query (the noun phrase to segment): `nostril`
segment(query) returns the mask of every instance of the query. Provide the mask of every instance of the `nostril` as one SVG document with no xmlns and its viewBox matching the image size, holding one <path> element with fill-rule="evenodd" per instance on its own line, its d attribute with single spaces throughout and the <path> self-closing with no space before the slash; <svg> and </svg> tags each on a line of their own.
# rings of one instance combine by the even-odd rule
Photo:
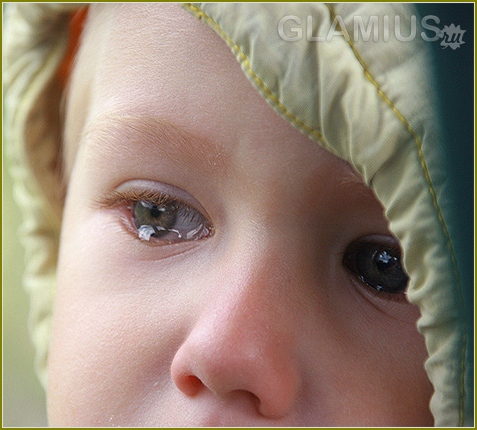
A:
<svg viewBox="0 0 477 430">
<path fill-rule="evenodd" d="M 180 348 L 175 357 L 171 365 L 171 374 L 172 380 L 178 389 L 186 395 L 189 396 L 196 396 L 205 385 L 197 374 L 191 367 L 189 361 L 190 356 L 185 348 Z"/>
<path fill-rule="evenodd" d="M 258 409 L 260 405 L 260 400 L 258 396 L 248 391 L 247 392 L 252 402 L 257 408 Z"/>
<path fill-rule="evenodd" d="M 203 384 L 199 378 L 193 375 L 186 377 L 186 384 L 188 387 L 188 395 L 192 396 L 198 393 L 198 391 L 202 388 Z"/>
<path fill-rule="evenodd" d="M 249 391 L 245 391 L 246 395 L 249 399 L 250 402 L 254 407 L 257 412 L 260 413 L 261 405 L 261 401 L 259 397 L 253 393 Z"/>
<path fill-rule="evenodd" d="M 201 389 L 204 385 L 200 379 L 193 375 L 182 374 L 184 375 L 178 375 L 173 379 L 176 385 L 182 392 L 188 396 L 194 396 L 198 394 Z"/>
</svg>

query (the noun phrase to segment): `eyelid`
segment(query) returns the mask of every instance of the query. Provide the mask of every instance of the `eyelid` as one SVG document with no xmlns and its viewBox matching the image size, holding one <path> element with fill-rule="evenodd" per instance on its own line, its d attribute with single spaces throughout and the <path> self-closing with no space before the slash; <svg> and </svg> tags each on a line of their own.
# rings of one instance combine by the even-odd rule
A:
<svg viewBox="0 0 477 430">
<path fill-rule="evenodd" d="M 100 207 L 109 208 L 124 204 L 128 204 L 142 200 L 150 201 L 156 204 L 160 204 L 169 203 L 173 201 L 189 206 L 202 214 L 206 219 L 210 220 L 210 216 L 200 203 L 185 191 L 177 187 L 168 184 L 147 180 L 132 180 L 121 184 L 109 192 L 98 201 Z"/>
<path fill-rule="evenodd" d="M 379 243 L 396 250 L 397 251 L 401 252 L 401 247 L 400 243 L 397 238 L 396 238 L 390 233 L 388 234 L 375 234 L 365 235 L 357 238 L 349 243 Z"/>
</svg>

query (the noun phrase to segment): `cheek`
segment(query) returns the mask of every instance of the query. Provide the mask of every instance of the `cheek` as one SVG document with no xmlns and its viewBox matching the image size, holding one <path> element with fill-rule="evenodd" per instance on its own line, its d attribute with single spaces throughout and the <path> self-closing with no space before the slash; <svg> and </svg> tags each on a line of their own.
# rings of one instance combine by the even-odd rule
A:
<svg viewBox="0 0 477 430">
<path fill-rule="evenodd" d="M 114 235 L 116 229 L 107 225 L 108 221 L 100 215 L 82 217 L 83 222 L 77 224 L 66 217 L 64 226 L 69 227 L 62 240 L 49 367 L 49 414 L 52 425 L 89 425 L 96 426 L 111 425 L 109 421 L 121 416 L 123 422 L 140 422 L 144 400 L 149 396 L 164 389 L 169 380 L 169 367 L 178 345 L 181 329 L 180 321 L 182 313 L 188 311 L 178 306 L 184 301 L 176 296 L 175 291 L 179 291 L 177 276 L 167 276 L 158 268 L 160 264 L 132 259 L 134 250 L 124 245 L 121 234 Z"/>
<path fill-rule="evenodd" d="M 52 426 L 109 426 L 118 423 L 136 426 L 154 414 L 156 425 L 171 412 L 178 392 L 171 380 L 170 367 L 176 353 L 197 321 L 205 302 L 203 294 L 209 289 L 210 255 L 189 248 L 186 257 L 179 255 L 163 259 L 166 251 L 160 247 L 151 247 L 134 239 L 108 213 L 87 210 L 72 206 L 65 212 L 49 369 L 49 419 Z M 291 263 L 287 275 L 297 288 L 283 295 L 283 304 L 279 294 L 273 297 L 275 307 L 286 317 L 290 309 L 296 309 L 289 321 L 294 325 L 284 332 L 295 334 L 291 343 L 296 342 L 295 362 L 301 376 L 300 398 L 296 400 L 306 416 L 335 425 L 405 425 L 432 424 L 427 405 L 432 390 L 424 372 L 425 347 L 414 325 L 419 313 L 410 305 L 379 299 L 373 294 L 360 292 L 341 268 L 335 273 L 313 269 L 302 255 L 299 268 Z M 261 295 L 273 269 L 273 259 L 268 259 L 267 274 L 257 283 L 256 303 L 266 303 Z M 223 277 L 217 271 L 214 276 L 233 284 L 240 274 Z M 306 313 L 295 308 L 305 302 Z M 276 282 L 280 280 L 280 269 L 277 265 Z M 289 273 L 303 273 L 296 280 Z M 225 304 L 216 300 L 217 310 Z"/>
<path fill-rule="evenodd" d="M 316 334 L 309 336 L 308 357 L 316 357 L 308 370 L 311 392 L 320 396 L 320 403 L 314 407 L 332 412 L 329 422 L 343 426 L 428 426 L 434 424 L 429 409 L 429 402 L 433 389 L 428 379 L 424 366 L 427 355 L 423 337 L 417 332 L 416 323 L 420 313 L 417 308 L 403 301 L 396 302 L 392 299 L 380 298 L 372 291 L 360 290 L 343 275 L 341 279 L 341 293 L 331 296 L 328 302 L 330 310 L 327 316 L 328 325 L 316 318 L 317 325 L 326 328 L 326 349 L 323 342 Z"/>
</svg>

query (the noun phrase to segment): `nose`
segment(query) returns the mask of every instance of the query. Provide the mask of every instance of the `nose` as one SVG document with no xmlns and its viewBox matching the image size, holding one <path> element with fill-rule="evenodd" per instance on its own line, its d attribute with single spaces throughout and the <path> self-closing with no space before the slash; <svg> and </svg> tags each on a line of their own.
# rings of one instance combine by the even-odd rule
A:
<svg viewBox="0 0 477 430">
<path fill-rule="evenodd" d="M 299 379 L 296 352 L 297 335 L 295 320 L 298 314 L 291 304 L 289 293 L 293 291 L 282 272 L 289 270 L 283 265 L 283 256 L 275 259 L 255 259 L 252 263 L 235 266 L 232 270 L 224 269 L 228 276 L 216 281 L 218 288 L 214 289 L 214 299 L 200 312 L 185 340 L 176 353 L 171 366 L 172 379 L 179 390 L 192 398 L 206 390 L 223 399 L 248 398 L 256 412 L 263 417 L 278 418 L 285 416 L 293 408 L 299 386 Z M 282 270 L 274 270 L 278 265 Z"/>
</svg>

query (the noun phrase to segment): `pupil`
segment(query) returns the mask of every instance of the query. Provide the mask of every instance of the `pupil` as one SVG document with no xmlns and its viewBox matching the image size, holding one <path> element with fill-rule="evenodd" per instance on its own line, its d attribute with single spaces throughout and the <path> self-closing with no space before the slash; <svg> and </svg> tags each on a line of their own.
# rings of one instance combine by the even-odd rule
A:
<svg viewBox="0 0 477 430">
<path fill-rule="evenodd" d="M 383 251 L 378 254 L 376 260 L 375 258 L 375 263 L 378 270 L 383 271 L 385 271 L 389 269 L 394 267 L 397 262 L 397 258 L 390 255 L 387 251 Z"/>
<path fill-rule="evenodd" d="M 143 226 L 150 226 L 154 231 L 151 237 L 160 237 L 168 233 L 174 226 L 176 222 L 177 212 L 176 206 L 172 204 L 166 205 L 159 205 L 150 203 L 146 201 L 140 201 L 135 204 L 134 209 L 134 221 L 135 225 L 138 229 Z"/>
<path fill-rule="evenodd" d="M 164 210 L 165 209 L 160 209 L 156 206 L 153 206 L 150 210 L 150 215 L 154 218 L 160 217 L 163 214 Z"/>
</svg>

